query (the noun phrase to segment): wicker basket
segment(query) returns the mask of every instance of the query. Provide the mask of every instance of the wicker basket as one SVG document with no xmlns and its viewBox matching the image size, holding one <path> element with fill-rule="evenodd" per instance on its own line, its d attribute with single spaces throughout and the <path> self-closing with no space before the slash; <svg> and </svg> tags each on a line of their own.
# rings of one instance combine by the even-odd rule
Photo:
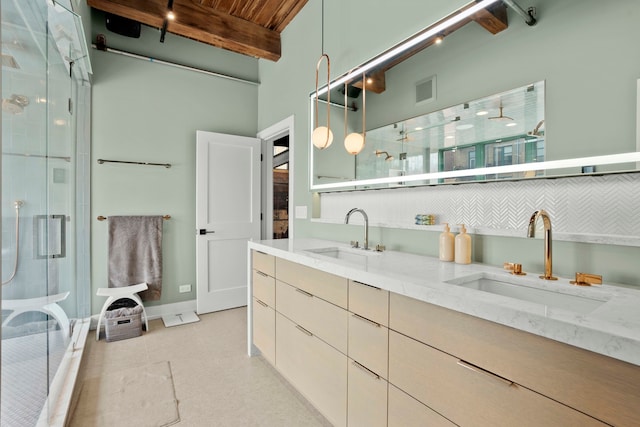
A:
<svg viewBox="0 0 640 427">
<path fill-rule="evenodd" d="M 142 313 L 132 314 L 132 315 L 109 318 L 105 319 L 105 325 L 106 341 L 109 342 L 132 338 L 140 336 L 142 333 Z"/>
</svg>

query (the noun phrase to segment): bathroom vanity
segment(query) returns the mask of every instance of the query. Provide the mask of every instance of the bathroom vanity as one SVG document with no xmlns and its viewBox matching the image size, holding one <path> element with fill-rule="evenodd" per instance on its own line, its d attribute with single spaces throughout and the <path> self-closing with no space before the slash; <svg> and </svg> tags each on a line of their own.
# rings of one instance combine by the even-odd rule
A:
<svg viewBox="0 0 640 427">
<path fill-rule="evenodd" d="M 564 278 L 552 282 L 539 279 L 536 271 L 520 277 L 498 268 L 478 264 L 464 265 L 442 262 L 435 258 L 390 251 L 378 252 L 353 249 L 341 243 L 309 239 L 249 242 L 250 273 L 248 323 L 249 355 L 261 354 L 335 426 L 494 426 L 499 425 L 626 426 L 640 423 L 640 290 L 617 286 L 577 287 Z"/>
</svg>

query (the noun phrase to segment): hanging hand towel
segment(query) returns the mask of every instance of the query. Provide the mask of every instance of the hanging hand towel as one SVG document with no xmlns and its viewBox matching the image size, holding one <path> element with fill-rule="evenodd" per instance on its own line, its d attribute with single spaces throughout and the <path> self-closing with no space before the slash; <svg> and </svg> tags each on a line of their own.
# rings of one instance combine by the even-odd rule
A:
<svg viewBox="0 0 640 427">
<path fill-rule="evenodd" d="M 149 289 L 139 294 L 143 301 L 159 300 L 161 296 L 162 280 L 162 216 L 108 216 L 109 237 L 108 287 L 123 287 L 143 282 L 147 283 Z"/>
</svg>

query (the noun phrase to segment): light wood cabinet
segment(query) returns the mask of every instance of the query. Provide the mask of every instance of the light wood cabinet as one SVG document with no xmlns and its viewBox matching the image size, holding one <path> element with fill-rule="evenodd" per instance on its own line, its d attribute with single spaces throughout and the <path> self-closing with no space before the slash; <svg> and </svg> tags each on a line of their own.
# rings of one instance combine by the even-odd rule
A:
<svg viewBox="0 0 640 427">
<path fill-rule="evenodd" d="M 275 310 L 262 301 L 254 298 L 252 307 L 253 315 L 252 319 L 253 331 L 253 340 L 254 344 L 260 351 L 265 359 L 275 365 Z"/>
<path fill-rule="evenodd" d="M 253 251 L 253 343 L 274 366 L 334 425 L 367 426 L 493 426 L 500 425 L 565 426 L 640 425 L 640 367 L 572 346 L 383 290 L 279 258 Z"/>
<path fill-rule="evenodd" d="M 345 426 L 347 421 L 347 357 L 310 333 L 300 326 L 295 324 L 280 313 L 276 313 L 276 328 L 277 332 L 276 349 L 276 368 L 335 426 Z"/>
<path fill-rule="evenodd" d="M 347 311 L 307 292 L 277 280 L 276 287 L 276 310 L 343 353 L 347 353 Z"/>
<path fill-rule="evenodd" d="M 595 419 L 526 388 L 518 384 L 475 366 L 394 331 L 390 331 L 389 381 L 398 387 L 455 423 L 462 426 L 494 426 L 498 425 L 515 426 L 572 426 L 581 427 L 606 425 Z"/>
<path fill-rule="evenodd" d="M 264 358 L 273 364 L 275 363 L 275 278 L 273 277 L 275 273 L 275 257 L 258 251 L 253 250 L 251 254 L 252 258 L 252 321 L 253 343 L 260 351 Z"/>
<path fill-rule="evenodd" d="M 388 362 L 388 328 L 354 313 L 350 313 L 348 321 L 348 334 L 349 338 L 348 353 L 349 357 L 356 361 L 387 380 Z"/>
<path fill-rule="evenodd" d="M 385 290 L 352 280 L 349 280 L 349 304 L 348 308 L 350 312 L 355 313 L 363 317 L 385 326 L 388 326 L 389 300 L 389 291 Z"/>
<path fill-rule="evenodd" d="M 348 300 L 348 292 L 347 279 L 286 260 L 280 258 L 276 258 L 276 275 L 277 279 L 334 304 L 345 309 L 347 308 Z"/>
<path fill-rule="evenodd" d="M 271 307 L 275 307 L 275 278 L 255 269 L 252 272 L 253 294 L 254 297 L 259 299 Z"/>
<path fill-rule="evenodd" d="M 388 392 L 388 427 L 455 427 L 456 425 L 428 407 L 389 383 Z"/>
<path fill-rule="evenodd" d="M 519 384 L 612 425 L 640 425 L 640 367 L 572 346 L 400 295 L 391 293 L 390 298 L 390 328 Z"/>
<path fill-rule="evenodd" d="M 386 380 L 355 361 L 349 359 L 348 376 L 348 425 L 352 426 L 383 427 L 387 425 L 387 390 L 388 384 Z"/>
<path fill-rule="evenodd" d="M 275 275 L 275 257 L 273 256 L 259 251 L 253 250 L 252 253 L 252 268 L 262 272 L 269 276 L 274 277 Z"/>
</svg>

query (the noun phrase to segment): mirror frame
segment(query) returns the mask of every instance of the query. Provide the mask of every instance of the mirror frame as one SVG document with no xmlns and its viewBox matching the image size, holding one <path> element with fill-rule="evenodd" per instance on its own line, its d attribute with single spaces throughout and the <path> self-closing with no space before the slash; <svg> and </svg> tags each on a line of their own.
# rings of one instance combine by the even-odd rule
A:
<svg viewBox="0 0 640 427">
<path fill-rule="evenodd" d="M 316 192 L 380 189 L 384 187 L 365 188 L 372 185 L 391 184 L 388 188 L 400 188 L 414 185 L 418 186 L 449 185 L 445 184 L 423 183 L 432 180 L 494 174 L 534 171 L 547 171 L 571 168 L 628 163 L 637 163 L 640 169 L 640 128 L 637 129 L 637 151 L 616 154 L 564 159 L 525 164 L 489 167 L 457 171 L 437 172 L 414 175 L 397 176 L 319 184 L 314 184 L 314 156 L 315 148 L 311 142 L 312 126 L 309 126 L 309 190 Z M 327 93 L 330 87 L 342 85 L 390 60 L 397 58 L 424 42 L 474 14 L 498 2 L 500 0 L 483 0 L 476 3 L 472 2 L 455 11 L 446 17 L 364 63 L 352 68 L 328 84 L 309 94 L 310 107 L 309 116 L 309 123 L 313 123 L 315 98 Z M 632 172 L 632 170 L 562 174 L 536 177 L 503 179 L 505 181 L 552 178 Z M 640 80 L 638 80 L 638 123 L 640 123 Z M 491 182 L 495 180 L 485 180 L 481 182 Z M 455 182 L 459 184 L 467 182 Z"/>
</svg>

